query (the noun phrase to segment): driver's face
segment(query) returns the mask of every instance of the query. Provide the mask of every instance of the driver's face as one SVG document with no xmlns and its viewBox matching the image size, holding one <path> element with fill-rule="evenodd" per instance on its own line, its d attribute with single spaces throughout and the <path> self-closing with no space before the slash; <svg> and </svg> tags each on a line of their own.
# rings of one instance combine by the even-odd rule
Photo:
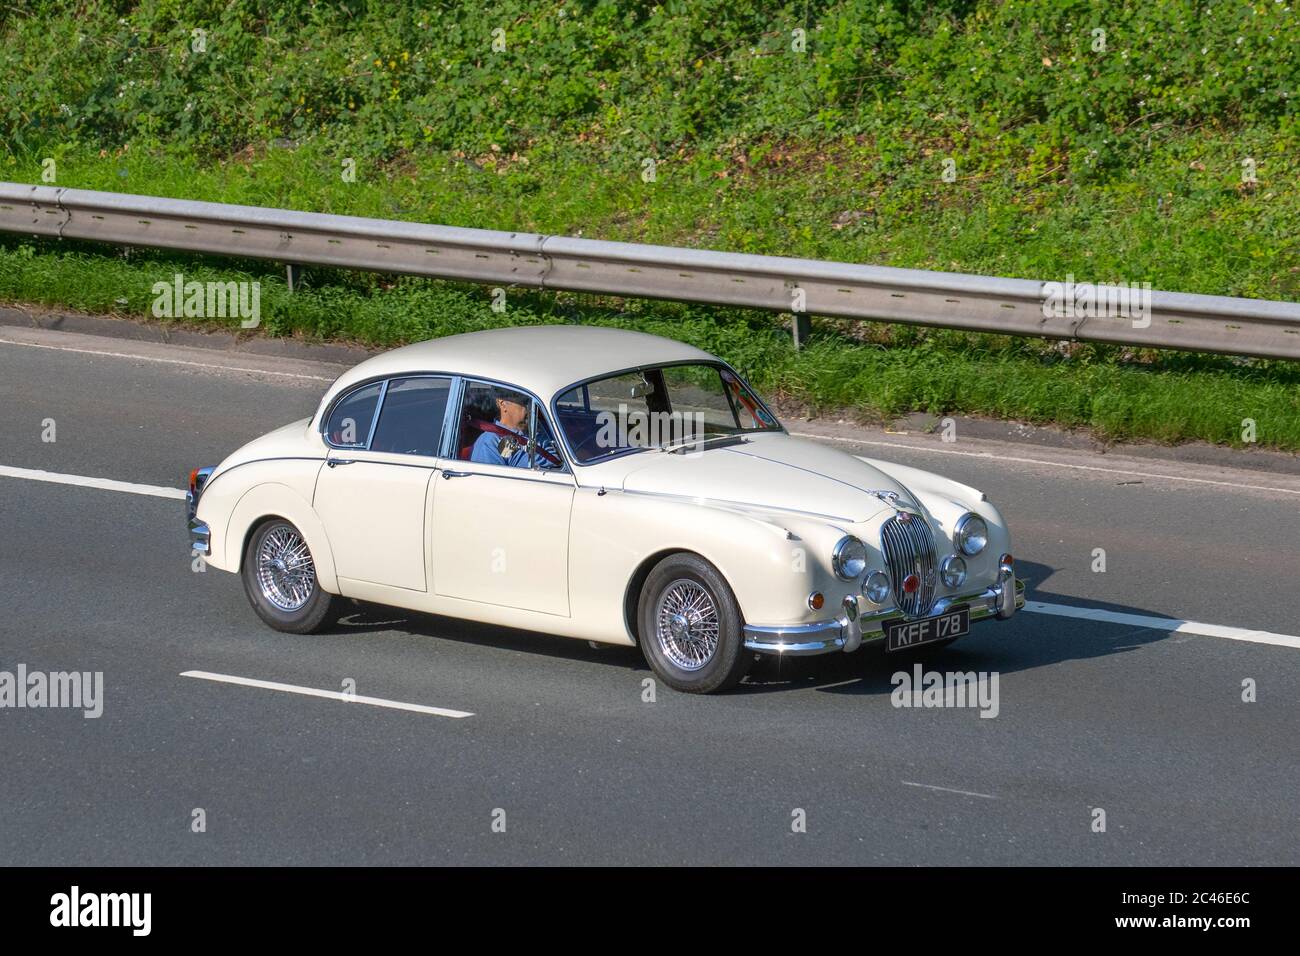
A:
<svg viewBox="0 0 1300 956">
<path fill-rule="evenodd" d="M 497 401 L 500 420 L 503 425 L 516 430 L 520 430 L 527 416 L 527 406 L 511 399 L 499 398 Z"/>
</svg>

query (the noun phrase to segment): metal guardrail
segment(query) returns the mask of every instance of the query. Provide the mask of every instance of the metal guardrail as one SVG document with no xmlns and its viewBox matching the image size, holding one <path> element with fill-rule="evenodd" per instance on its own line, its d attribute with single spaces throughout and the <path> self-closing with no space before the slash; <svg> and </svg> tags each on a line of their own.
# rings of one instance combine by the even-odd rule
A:
<svg viewBox="0 0 1300 956">
<path fill-rule="evenodd" d="M 407 274 L 498 285 L 579 291 L 796 312 L 796 343 L 807 330 L 807 314 L 918 324 L 981 332 L 1048 337 L 1300 360 L 1300 303 L 1152 291 L 1144 319 L 1044 313 L 1048 282 L 487 230 L 0 182 L 0 231 L 276 260 L 293 265 L 316 265 Z M 791 309 L 801 295 L 803 309 Z"/>
</svg>

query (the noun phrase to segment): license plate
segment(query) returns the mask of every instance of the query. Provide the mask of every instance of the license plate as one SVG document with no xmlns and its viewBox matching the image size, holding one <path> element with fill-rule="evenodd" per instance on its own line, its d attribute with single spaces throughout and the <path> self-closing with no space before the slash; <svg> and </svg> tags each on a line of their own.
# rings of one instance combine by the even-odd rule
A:
<svg viewBox="0 0 1300 956">
<path fill-rule="evenodd" d="M 925 644 L 965 635 L 969 629 L 969 605 L 961 605 L 942 614 L 927 618 L 909 621 L 898 620 L 885 622 L 886 651 L 890 652 L 909 649 Z"/>
</svg>

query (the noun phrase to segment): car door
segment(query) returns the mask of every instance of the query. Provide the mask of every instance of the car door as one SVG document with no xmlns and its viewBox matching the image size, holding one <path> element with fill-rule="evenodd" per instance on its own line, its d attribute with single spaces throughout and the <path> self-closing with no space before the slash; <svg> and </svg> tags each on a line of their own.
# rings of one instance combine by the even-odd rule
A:
<svg viewBox="0 0 1300 956">
<path fill-rule="evenodd" d="M 433 586 L 437 596 L 563 616 L 569 615 L 568 576 L 569 524 L 575 486 L 574 477 L 560 456 L 561 468 L 543 468 L 541 454 L 528 448 L 527 435 L 553 435 L 536 400 L 520 391 L 493 383 L 465 381 L 453 459 L 444 461 L 432 495 L 433 526 L 431 535 Z M 488 395 L 509 390 L 528 402 L 528 427 L 517 442 L 509 429 L 501 427 Z M 475 446 L 484 444 L 503 450 L 510 459 L 523 451 L 531 461 L 514 465 L 471 460 Z M 499 431 L 484 430 L 485 424 L 499 427 Z"/>
<path fill-rule="evenodd" d="M 327 417 L 324 435 L 331 451 L 317 479 L 313 503 L 329 538 L 341 589 L 345 595 L 358 596 L 352 582 L 423 592 L 428 592 L 425 556 L 427 497 L 438 463 L 452 383 L 451 376 L 411 375 L 363 386 L 340 399 Z"/>
</svg>

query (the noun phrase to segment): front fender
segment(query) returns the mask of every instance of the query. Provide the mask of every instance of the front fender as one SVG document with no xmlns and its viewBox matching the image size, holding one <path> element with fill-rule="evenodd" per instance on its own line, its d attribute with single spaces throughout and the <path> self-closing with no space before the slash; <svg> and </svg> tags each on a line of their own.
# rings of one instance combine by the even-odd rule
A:
<svg viewBox="0 0 1300 956">
<path fill-rule="evenodd" d="M 268 482 L 256 485 L 242 495 L 231 512 L 223 535 L 225 558 L 224 568 L 233 572 L 240 571 L 245 541 L 250 531 L 265 518 L 273 516 L 280 517 L 294 524 L 304 537 L 315 563 L 317 578 L 323 590 L 337 595 L 339 590 L 332 551 L 323 525 L 312 507 L 295 490 L 284 484 Z"/>
<path fill-rule="evenodd" d="M 804 620 L 808 616 L 807 597 L 817 587 L 823 571 L 818 552 L 827 548 L 822 540 L 812 544 L 805 536 L 790 531 L 779 516 L 758 515 L 669 497 L 580 488 L 575 495 L 571 522 L 570 587 L 573 621 L 591 623 L 601 631 L 602 639 L 634 643 L 625 618 L 625 601 L 640 572 L 662 555 L 674 551 L 691 551 L 713 564 L 730 584 L 746 621 L 767 623 Z"/>
<path fill-rule="evenodd" d="M 300 529 L 312 553 L 322 587 L 332 593 L 338 593 L 335 564 L 328 537 L 318 516 L 310 504 L 322 459 L 282 458 L 238 464 L 216 473 L 205 486 L 198 502 L 197 517 L 212 529 L 212 550 L 207 562 L 218 569 L 237 573 L 240 569 L 247 535 L 262 518 L 281 516 Z"/>
</svg>

